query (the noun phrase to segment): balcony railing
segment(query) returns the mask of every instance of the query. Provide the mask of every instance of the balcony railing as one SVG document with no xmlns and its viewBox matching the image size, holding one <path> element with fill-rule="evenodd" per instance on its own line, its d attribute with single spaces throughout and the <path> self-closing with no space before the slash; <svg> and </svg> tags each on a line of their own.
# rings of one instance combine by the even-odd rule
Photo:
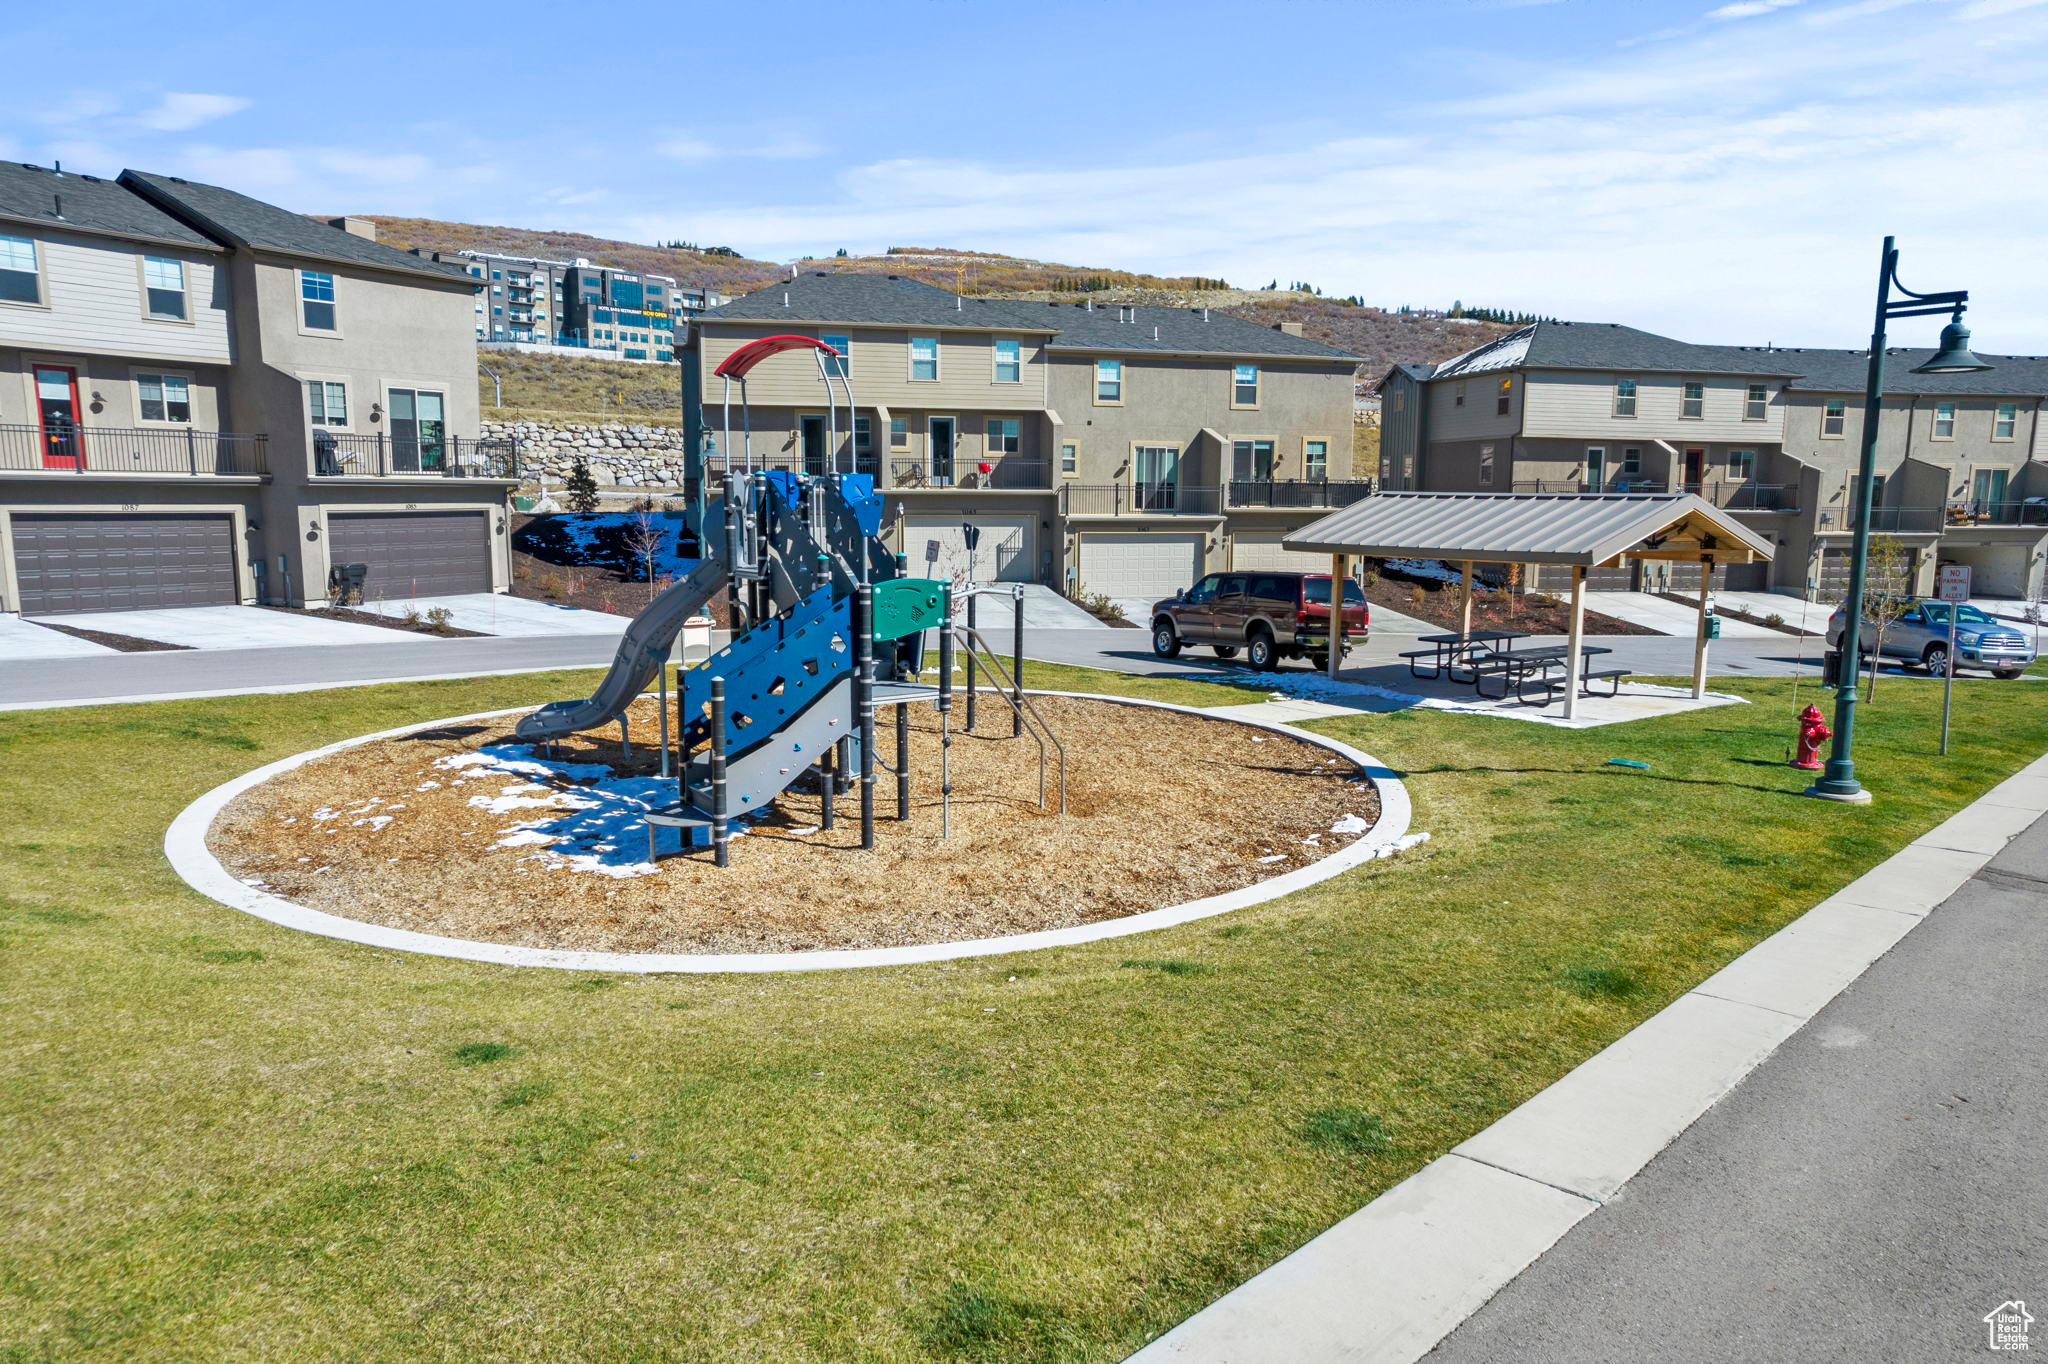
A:
<svg viewBox="0 0 2048 1364">
<path fill-rule="evenodd" d="M 1952 526 L 1983 525 L 2035 525 L 2048 524 L 2048 498 L 2037 497 L 2023 500 L 1998 500 L 1966 499 L 1949 502 L 1945 510 L 1946 523 Z"/>
<path fill-rule="evenodd" d="M 1943 527 L 1945 516 L 1944 508 L 1878 506 L 1871 509 L 1871 530 L 1878 533 L 1926 534 L 1938 533 Z M 1847 509 L 1822 510 L 1818 515 L 1817 530 L 1824 533 L 1846 533 L 1853 530 L 1853 518 Z"/>
<path fill-rule="evenodd" d="M 891 459 L 889 472 L 889 488 L 893 491 L 920 489 L 950 489 L 1046 490 L 1050 488 L 1050 463 L 1006 456 L 991 460 L 954 460 L 949 471 L 942 465 L 936 469 L 927 461 L 914 459 Z"/>
<path fill-rule="evenodd" d="M 29 470 L 91 474 L 261 475 L 268 472 L 266 438 L 260 434 L 233 434 L 172 428 L 45 427 L 38 425 L 0 424 L 0 470 Z"/>
<path fill-rule="evenodd" d="M 1068 484 L 1061 489 L 1061 511 L 1067 516 L 1136 516 L 1169 515 L 1215 516 L 1221 514 L 1222 490 L 1213 486 L 1199 486 L 1180 483 L 1092 485 Z"/>
<path fill-rule="evenodd" d="M 327 477 L 445 476 L 450 477 L 517 478 L 517 441 L 510 439 L 483 439 L 448 437 L 435 440 L 391 436 L 387 433 L 355 434 L 315 431 L 314 436 L 315 474 Z"/>
<path fill-rule="evenodd" d="M 1336 508 L 1346 506 L 1373 494 L 1376 486 L 1372 480 L 1269 479 L 1265 480 L 1232 480 L 1225 487 L 1228 505 L 1234 507 L 1300 508 Z"/>
<path fill-rule="evenodd" d="M 1764 484 L 1751 480 L 1719 480 L 1682 486 L 1682 490 L 1699 496 L 1721 509 L 1759 511 L 1790 511 L 1798 509 L 1798 489 L 1791 485 Z M 1515 492 L 1583 494 L 1594 493 L 1663 493 L 1669 490 L 1664 481 L 1616 475 L 1603 485 L 1583 480 L 1537 480 L 1517 481 L 1513 486 Z"/>
<path fill-rule="evenodd" d="M 1600 493 L 1662 493 L 1668 490 L 1664 482 L 1646 477 L 1615 475 L 1602 484 L 1584 480 L 1567 479 L 1519 480 L 1512 485 L 1512 490 L 1517 493 L 1583 494 Z"/>
</svg>

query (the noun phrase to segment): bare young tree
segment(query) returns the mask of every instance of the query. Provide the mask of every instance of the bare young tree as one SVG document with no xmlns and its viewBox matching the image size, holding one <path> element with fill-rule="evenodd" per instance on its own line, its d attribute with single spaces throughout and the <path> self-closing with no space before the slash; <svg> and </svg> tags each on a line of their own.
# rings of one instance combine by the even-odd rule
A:
<svg viewBox="0 0 2048 1364">
<path fill-rule="evenodd" d="M 643 509 L 635 513 L 633 522 L 626 529 L 625 541 L 647 586 L 648 602 L 652 603 L 657 591 L 656 560 L 666 546 L 666 529 L 651 511 Z"/>
<path fill-rule="evenodd" d="M 1887 634 L 1916 603 L 1919 597 L 1913 590 L 1913 563 L 1911 553 L 1893 536 L 1878 535 L 1870 541 L 1866 565 L 1863 617 L 1871 631 L 1871 659 L 1865 700 L 1874 698 L 1875 684 Z"/>
</svg>

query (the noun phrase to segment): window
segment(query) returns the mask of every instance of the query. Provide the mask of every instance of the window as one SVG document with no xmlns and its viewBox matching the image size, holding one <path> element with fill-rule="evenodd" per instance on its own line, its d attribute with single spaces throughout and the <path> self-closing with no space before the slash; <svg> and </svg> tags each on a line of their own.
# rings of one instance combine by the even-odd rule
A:
<svg viewBox="0 0 2048 1364">
<path fill-rule="evenodd" d="M 2009 470 L 2002 468 L 1976 470 L 1973 477 L 1973 510 L 1980 514 L 1995 514 L 2005 502 L 2009 476 Z"/>
<path fill-rule="evenodd" d="M 1274 473 L 1274 442 L 1266 439 L 1243 439 L 1232 442 L 1232 479 L 1239 482 L 1255 481 L 1262 482 L 1272 480 Z"/>
<path fill-rule="evenodd" d="M 311 424 L 315 426 L 346 426 L 348 421 L 345 383 L 331 381 L 307 380 L 306 385 Z"/>
<path fill-rule="evenodd" d="M 491 271 L 491 278 L 494 280 L 502 279 L 503 275 L 502 271 L 496 270 Z"/>
<path fill-rule="evenodd" d="M 36 244 L 31 239 L 10 235 L 0 235 L 0 302 L 41 304 L 40 281 Z"/>
<path fill-rule="evenodd" d="M 187 315 L 184 263 L 173 259 L 145 257 L 143 264 L 147 315 L 153 318 L 185 320 Z"/>
<path fill-rule="evenodd" d="M 1060 445 L 1060 470 L 1063 475 L 1071 475 L 1077 472 L 1078 457 L 1077 444 L 1070 442 L 1065 442 Z"/>
<path fill-rule="evenodd" d="M 873 448 L 871 418 L 864 415 L 855 415 L 854 447 L 856 456 L 863 459 L 873 456 Z"/>
<path fill-rule="evenodd" d="M 823 343 L 839 353 L 838 357 L 824 356 L 825 366 L 828 373 L 836 377 L 847 377 L 850 373 L 850 336 L 842 334 L 824 334 L 819 338 Z"/>
<path fill-rule="evenodd" d="M 1956 413 L 1956 405 L 1952 403 L 1939 403 L 1934 407 L 1931 438 L 1939 440 L 1951 440 L 1955 437 Z"/>
<path fill-rule="evenodd" d="M 1681 407 L 1680 417 L 1691 419 L 1703 419 L 1704 395 L 1704 384 L 1696 381 L 1689 381 L 1682 384 Z"/>
<path fill-rule="evenodd" d="M 1839 438 L 1845 434 L 1846 399 L 1827 399 L 1824 404 L 1821 431 L 1823 437 Z"/>
<path fill-rule="evenodd" d="M 1259 370 L 1256 364 L 1239 364 L 1232 367 L 1232 407 L 1256 407 L 1259 399 Z"/>
<path fill-rule="evenodd" d="M 1641 472 L 1641 450 L 1637 447 L 1626 447 L 1623 451 L 1621 471 L 1624 476 L 1632 477 L 1639 476 Z"/>
<path fill-rule="evenodd" d="M 1307 440 L 1304 446 L 1304 477 L 1314 480 L 1323 480 L 1328 478 L 1328 442 L 1321 440 Z"/>
<path fill-rule="evenodd" d="M 1494 483 L 1495 469 L 1495 447 L 1489 443 L 1479 447 L 1477 473 L 1477 480 L 1480 486 L 1490 486 Z"/>
<path fill-rule="evenodd" d="M 909 419 L 905 417 L 891 417 L 890 424 L 889 444 L 891 449 L 909 449 Z"/>
<path fill-rule="evenodd" d="M 994 381 L 1000 383 L 1021 383 L 1021 342 L 1013 339 L 997 339 L 994 343 Z"/>
<path fill-rule="evenodd" d="M 2016 404 L 2008 403 L 2000 403 L 1995 410 L 1992 440 L 2009 441 L 2015 439 L 2016 429 Z"/>
<path fill-rule="evenodd" d="M 1755 452 L 1750 450 L 1730 450 L 1727 455 L 1728 465 L 1728 479 L 1733 480 L 1748 480 L 1754 476 Z"/>
<path fill-rule="evenodd" d="M 1453 389 L 1453 406 L 1462 408 L 1465 404 L 1466 396 L 1466 383 L 1460 382 Z"/>
<path fill-rule="evenodd" d="M 299 271 L 302 306 L 302 323 L 306 329 L 332 331 L 337 328 L 334 280 L 333 274 Z"/>
<path fill-rule="evenodd" d="M 1617 417 L 1633 417 L 1637 415 L 1637 381 L 1632 378 L 1616 379 L 1614 388 L 1613 415 Z"/>
<path fill-rule="evenodd" d="M 1767 418 L 1769 394 L 1767 384 L 1749 384 L 1746 390 L 1744 420 L 1761 421 Z"/>
<path fill-rule="evenodd" d="M 1496 415 L 1509 415 L 1511 408 L 1513 382 L 1512 378 L 1503 378 L 1500 382 L 1496 403 Z"/>
<path fill-rule="evenodd" d="M 186 423 L 192 421 L 188 378 L 176 375 L 136 374 L 139 416 L 143 421 Z"/>
<path fill-rule="evenodd" d="M 987 423 L 987 453 L 992 457 L 1018 454 L 1021 450 L 1020 423 L 1018 419 L 990 419 Z"/>
<path fill-rule="evenodd" d="M 910 341 L 910 379 L 918 381 L 938 381 L 939 352 L 937 337 L 913 337 Z"/>
<path fill-rule="evenodd" d="M 1104 359 L 1096 361 L 1095 372 L 1096 403 L 1120 403 L 1122 399 L 1123 367 L 1121 360 Z"/>
</svg>

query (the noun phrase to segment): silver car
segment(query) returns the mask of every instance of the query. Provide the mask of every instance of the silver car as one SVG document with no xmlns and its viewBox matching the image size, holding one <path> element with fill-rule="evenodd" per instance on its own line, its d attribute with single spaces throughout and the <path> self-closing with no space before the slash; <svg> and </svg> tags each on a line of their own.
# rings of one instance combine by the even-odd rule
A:
<svg viewBox="0 0 2048 1364">
<path fill-rule="evenodd" d="M 2017 678 L 2036 658 L 2028 634 L 1967 604 L 1954 604 L 1956 666 L 1988 669 L 1999 679 Z M 1950 603 L 1930 599 L 1919 601 L 1884 633 L 1883 655 L 1923 666 L 1938 676 L 1948 669 Z M 1876 636 L 1875 624 L 1866 617 L 1859 630 L 1859 652 L 1867 658 Z M 1838 648 L 1844 620 L 1844 611 L 1838 607 L 1830 619 L 1827 636 L 1829 648 Z"/>
</svg>

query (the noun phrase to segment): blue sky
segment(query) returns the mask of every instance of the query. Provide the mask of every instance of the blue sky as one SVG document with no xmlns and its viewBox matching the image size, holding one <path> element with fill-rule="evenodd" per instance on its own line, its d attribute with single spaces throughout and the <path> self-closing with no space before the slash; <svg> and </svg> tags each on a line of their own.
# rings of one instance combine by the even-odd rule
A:
<svg viewBox="0 0 2048 1364">
<path fill-rule="evenodd" d="M 0 155 L 101 174 L 131 165 L 225 184 L 307 211 L 405 214 L 729 245 L 767 259 L 904 245 L 960 246 L 1094 265 L 1220 276 L 1245 285 L 1300 278 L 1380 304 L 1481 303 L 1647 327 L 1702 341 L 1855 346 L 1865 338 L 1878 239 L 1899 234 L 1909 286 L 1971 289 L 1977 340 L 1990 352 L 2048 353 L 2048 0 L 1432 0 L 992 4 L 494 5 L 495 23 L 373 0 L 327 18 L 200 2 L 164 25 L 161 8 L 110 0 L 88 26 L 49 6 L 17 17 L 1 56 Z M 1901 340 L 1931 339 L 1939 321 L 1920 321 Z"/>
</svg>

